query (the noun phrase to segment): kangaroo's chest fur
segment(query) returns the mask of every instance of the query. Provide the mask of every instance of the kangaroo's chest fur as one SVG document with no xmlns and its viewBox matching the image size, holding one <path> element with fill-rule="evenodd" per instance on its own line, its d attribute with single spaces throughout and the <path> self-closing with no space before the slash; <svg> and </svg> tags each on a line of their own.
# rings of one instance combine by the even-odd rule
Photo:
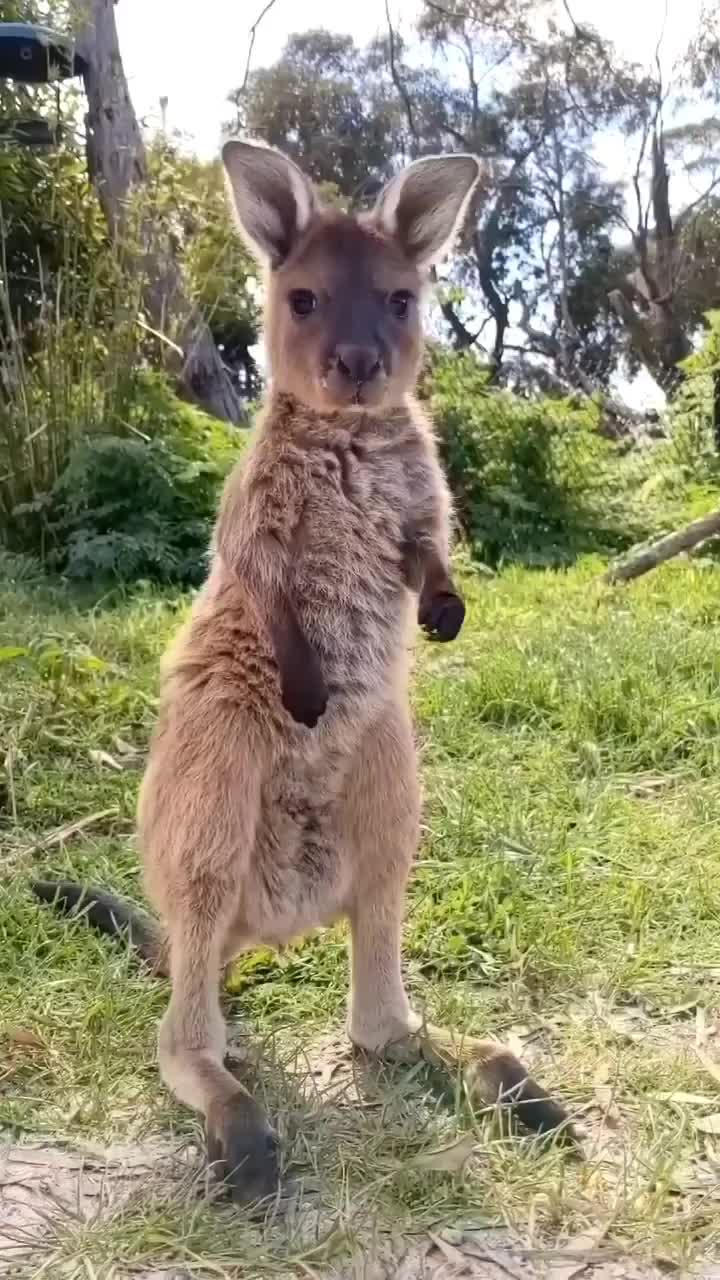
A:
<svg viewBox="0 0 720 1280">
<path fill-rule="evenodd" d="M 407 594 L 403 574 L 403 530 L 412 502 L 413 472 L 396 445 L 343 438 L 334 448 L 320 448 L 312 459 L 313 482 L 308 495 L 295 557 L 290 568 L 290 592 L 305 632 L 319 655 L 332 702 L 359 715 L 362 703 L 370 714 L 375 697 L 382 695 L 388 680 L 393 678 L 400 648 L 407 644 Z"/>
<path fill-rule="evenodd" d="M 338 415 L 339 421 L 319 422 L 310 414 L 305 421 L 295 406 L 291 414 L 282 403 L 270 411 L 247 460 L 231 479 L 219 525 L 218 547 L 208 593 L 227 607 L 229 581 L 235 586 L 234 607 L 245 608 L 242 589 L 248 575 L 255 574 L 252 545 L 262 539 L 273 539 L 284 548 L 286 590 L 304 632 L 318 656 L 330 695 L 327 720 L 349 715 L 367 721 L 395 682 L 410 641 L 411 596 L 405 581 L 405 545 L 408 527 L 424 509 L 447 506 L 433 439 L 418 409 L 393 410 L 379 421 L 363 413 Z M 312 739 L 285 722 L 278 733 L 278 747 L 284 752 L 300 743 L 313 755 Z M 232 533 L 222 533 L 232 523 Z"/>
<path fill-rule="evenodd" d="M 212 678 L 225 692 L 230 681 L 255 733 L 259 723 L 269 745 L 254 852 L 246 875 L 243 898 L 229 944 L 230 952 L 259 940 L 276 944 L 342 913 L 352 875 L 337 826 L 344 786 L 364 738 L 392 700 L 404 699 L 416 605 L 404 576 L 403 545 L 408 520 L 425 503 L 437 501 L 436 487 L 441 481 L 431 436 L 408 412 L 379 425 L 361 416 L 318 430 L 260 433 L 246 461 L 228 483 L 219 522 L 216 551 L 209 579 L 169 668 L 165 701 L 177 697 L 179 674 L 187 714 L 193 719 L 192 701 L 204 699 Z M 282 708 L 261 609 L 254 608 L 247 576 L 258 582 L 252 548 L 269 538 L 282 545 L 288 594 L 305 634 L 318 655 L 329 696 L 326 712 L 313 730 L 296 724 Z M 237 716 L 237 739 L 219 744 L 231 775 L 246 729 L 245 717 Z M 242 661 L 230 638 L 234 626 L 242 633 Z M 242 770 L 237 768 L 237 804 L 244 801 Z M 181 676 L 186 667 L 193 674 L 193 688 Z M 268 679 L 257 679 L 264 663 Z"/>
<path fill-rule="evenodd" d="M 263 789 L 262 816 L 253 871 L 253 903 L 265 905 L 263 926 L 267 941 L 281 941 L 317 923 L 325 923 L 341 912 L 353 872 L 343 855 L 341 834 L 337 829 L 337 805 L 363 737 L 390 697 L 404 695 L 415 605 L 405 584 L 402 552 L 404 533 L 411 512 L 432 486 L 433 478 L 426 454 L 426 441 L 410 420 L 388 425 L 388 431 L 364 430 L 362 420 L 306 443 L 307 488 L 289 575 L 290 594 L 305 633 L 319 655 L 329 694 L 328 709 L 315 730 L 292 729 L 277 742 L 278 767 L 269 774 Z"/>
</svg>

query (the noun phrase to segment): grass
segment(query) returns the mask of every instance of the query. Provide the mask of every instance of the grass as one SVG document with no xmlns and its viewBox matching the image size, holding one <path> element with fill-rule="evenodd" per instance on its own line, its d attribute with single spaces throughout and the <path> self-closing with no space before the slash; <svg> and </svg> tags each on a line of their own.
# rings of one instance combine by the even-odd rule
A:
<svg viewBox="0 0 720 1280">
<path fill-rule="evenodd" d="M 59 1212 L 27 1275 L 123 1275 L 140 1266 L 182 1265 L 189 1275 L 316 1276 L 391 1227 L 404 1233 L 510 1223 L 537 1249 L 592 1232 L 617 1248 L 677 1269 L 717 1255 L 720 1140 L 702 1130 L 707 1117 L 719 1111 L 720 1018 L 720 651 L 714 641 L 720 610 L 717 566 L 701 560 L 667 566 L 624 591 L 598 587 L 599 563 L 588 560 L 564 572 L 508 569 L 494 577 L 466 577 L 470 617 L 460 642 L 447 649 L 419 644 L 415 700 L 426 790 L 426 825 L 407 913 L 406 963 L 414 999 L 434 1021 L 510 1038 L 579 1115 L 587 1130 L 584 1161 L 501 1131 L 494 1117 L 473 1116 L 452 1081 L 443 1091 L 427 1072 L 399 1067 L 370 1072 L 359 1081 L 360 1105 L 335 1088 L 332 1054 L 343 1014 L 347 975 L 343 929 L 329 930 L 277 956 L 258 952 L 236 968 L 229 997 L 230 1021 L 252 1025 L 265 1058 L 260 1084 L 283 1135 L 288 1168 L 319 1195 L 319 1212 L 274 1214 L 262 1225 L 200 1194 L 192 1179 L 145 1181 L 138 1194 L 91 1218 Z M 0 1125 L 17 1139 L 182 1144 L 200 1138 L 195 1118 L 172 1103 L 156 1076 L 154 1039 L 168 988 L 142 975 L 126 951 L 37 905 L 27 888 L 31 875 L 60 873 L 141 895 L 132 822 L 142 755 L 155 714 L 158 658 L 187 606 L 186 597 L 141 590 L 93 600 L 42 583 L 17 581 L 0 588 L 0 842 L 5 873 L 0 931 Z M 476 1148 L 462 1175 L 428 1171 L 416 1158 L 469 1131 L 475 1133 Z M 89 817 L 88 825 L 61 838 L 57 830 Z M 331 1063 L 317 1044 L 331 1035 Z"/>
</svg>

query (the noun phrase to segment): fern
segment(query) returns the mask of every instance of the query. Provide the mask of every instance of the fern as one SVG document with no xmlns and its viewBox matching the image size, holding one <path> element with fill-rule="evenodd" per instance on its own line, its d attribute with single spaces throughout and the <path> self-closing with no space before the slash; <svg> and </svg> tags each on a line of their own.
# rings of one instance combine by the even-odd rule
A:
<svg viewBox="0 0 720 1280">
<path fill-rule="evenodd" d="M 105 433 L 84 438 L 71 450 L 67 463 L 51 493 L 33 503 L 34 514 L 42 519 L 48 566 L 74 579 L 150 580 L 196 585 L 206 573 L 208 548 L 219 491 L 226 474 L 242 447 L 242 436 L 178 401 L 159 379 L 148 376 L 143 382 L 143 396 L 136 402 L 129 425 L 139 433 L 138 421 L 148 428 L 152 416 L 156 434 L 124 435 Z"/>
</svg>

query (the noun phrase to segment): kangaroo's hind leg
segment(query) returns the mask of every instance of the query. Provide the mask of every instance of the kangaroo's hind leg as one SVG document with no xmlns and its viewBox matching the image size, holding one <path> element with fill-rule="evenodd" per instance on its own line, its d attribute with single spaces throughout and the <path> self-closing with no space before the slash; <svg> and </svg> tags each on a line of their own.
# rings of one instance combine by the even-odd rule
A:
<svg viewBox="0 0 720 1280">
<path fill-rule="evenodd" d="M 226 1028 L 220 1005 L 220 977 L 229 933 L 241 907 L 260 811 L 261 768 L 256 755 L 248 748 L 237 747 L 238 736 L 231 725 L 215 726 L 213 733 L 216 750 L 215 767 L 200 771 L 184 769 L 177 750 L 181 732 L 150 764 L 141 800 L 141 822 L 148 884 L 166 920 L 173 994 L 159 1031 L 159 1061 L 162 1078 L 177 1098 L 205 1116 L 209 1161 L 239 1201 L 250 1202 L 272 1194 L 278 1182 L 278 1158 L 275 1137 L 260 1105 L 225 1067 Z M 195 726 L 194 755 L 203 749 L 202 726 Z M 232 770 L 216 756 L 224 751 L 235 751 Z"/>
<path fill-rule="evenodd" d="M 405 1059 L 421 1058 L 454 1072 L 461 1070 L 470 1096 L 480 1103 L 509 1105 L 527 1126 L 541 1132 L 568 1127 L 565 1112 L 528 1074 L 521 1062 L 504 1046 L 494 1041 L 472 1038 L 424 1024 L 411 1010 L 401 974 L 401 931 L 406 882 L 418 840 L 420 801 L 414 745 L 408 709 L 399 703 L 384 709 L 382 718 L 368 734 L 350 774 L 341 812 L 342 835 L 355 872 L 349 910 L 352 953 L 349 1034 L 356 1045 L 370 1052 Z"/>
</svg>

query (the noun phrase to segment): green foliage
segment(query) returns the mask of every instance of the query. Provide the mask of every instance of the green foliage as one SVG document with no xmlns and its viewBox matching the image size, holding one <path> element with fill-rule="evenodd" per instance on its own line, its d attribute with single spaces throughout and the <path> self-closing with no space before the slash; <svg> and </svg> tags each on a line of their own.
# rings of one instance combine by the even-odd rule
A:
<svg viewBox="0 0 720 1280">
<path fill-rule="evenodd" d="M 488 374 L 473 356 L 433 353 L 425 388 L 439 436 L 440 446 L 462 529 L 478 555 L 493 565 L 504 558 L 521 558 L 528 562 L 560 562 L 574 557 L 579 550 L 615 546 L 629 538 L 625 512 L 614 498 L 614 456 L 612 446 L 597 434 L 599 411 L 594 402 L 547 399 L 527 399 L 490 387 Z"/>
<path fill-rule="evenodd" d="M 4 283 L 0 283 L 0 362 L 3 376 L 0 397 L 0 539 L 9 545 L 28 540 L 24 526 L 28 505 L 43 503 L 58 481 L 74 444 L 89 434 L 116 431 L 131 418 L 137 385 L 137 370 L 142 360 L 141 331 L 136 321 L 140 306 L 139 285 L 112 265 L 104 279 L 100 270 L 88 284 L 81 271 L 73 272 L 70 252 L 64 267 L 43 286 L 36 317 L 29 328 L 23 329 L 13 314 L 11 300 Z M 75 281 L 85 296 L 81 301 L 75 294 Z"/>
<path fill-rule="evenodd" d="M 685 376 L 673 400 L 669 416 L 673 454 L 678 465 L 689 475 L 697 480 L 720 479 L 720 462 L 716 432 L 720 435 L 720 310 L 707 312 L 705 317 L 706 331 L 702 347 L 684 360 L 681 367 Z"/>
<path fill-rule="evenodd" d="M 246 89 L 233 95 L 238 107 L 236 126 L 288 152 L 316 182 L 333 185 L 346 197 L 361 195 L 387 171 L 389 158 L 405 149 L 403 109 L 390 79 L 388 58 L 374 44 L 361 51 L 351 37 L 319 29 L 291 35 L 282 54 L 273 66 L 252 71 Z"/>
<path fill-rule="evenodd" d="M 46 558 L 50 565 L 74 579 L 148 579 L 189 584 L 200 584 L 206 571 L 209 539 L 221 484 L 242 446 L 238 433 L 178 400 L 158 377 L 142 379 L 142 394 L 137 394 L 128 425 L 131 433 L 88 436 L 72 448 L 66 465 L 51 493 L 27 514 L 40 516 L 40 526 L 49 549 Z"/>
<path fill-rule="evenodd" d="M 258 268 L 245 249 L 232 223 L 220 163 L 207 164 L 184 154 L 162 137 L 149 149 L 150 194 L 155 225 L 162 227 L 174 246 L 183 270 L 188 293 L 201 309 L 227 366 L 236 372 L 244 395 L 251 398 L 258 390 L 259 376 L 251 351 L 258 337 L 259 315 L 256 292 Z"/>
<path fill-rule="evenodd" d="M 141 273 L 127 269 L 138 253 L 125 251 L 151 207 L 155 223 L 174 244 L 195 302 L 205 311 L 226 362 L 237 369 L 248 394 L 256 391 L 257 372 L 249 350 L 256 340 L 257 315 L 250 283 L 254 271 L 231 228 L 218 169 L 182 157 L 161 144 L 151 154 L 151 181 L 129 213 L 123 244 L 111 246 L 100 208 L 88 180 L 84 157 L 70 145 L 46 156 L 0 153 L 0 546 L 30 554 L 72 576 L 149 577 L 195 583 L 201 575 L 219 484 L 238 448 L 238 436 L 176 401 L 161 378 L 153 379 L 148 368 L 162 364 L 163 345 L 140 321 L 145 306 Z"/>
</svg>

